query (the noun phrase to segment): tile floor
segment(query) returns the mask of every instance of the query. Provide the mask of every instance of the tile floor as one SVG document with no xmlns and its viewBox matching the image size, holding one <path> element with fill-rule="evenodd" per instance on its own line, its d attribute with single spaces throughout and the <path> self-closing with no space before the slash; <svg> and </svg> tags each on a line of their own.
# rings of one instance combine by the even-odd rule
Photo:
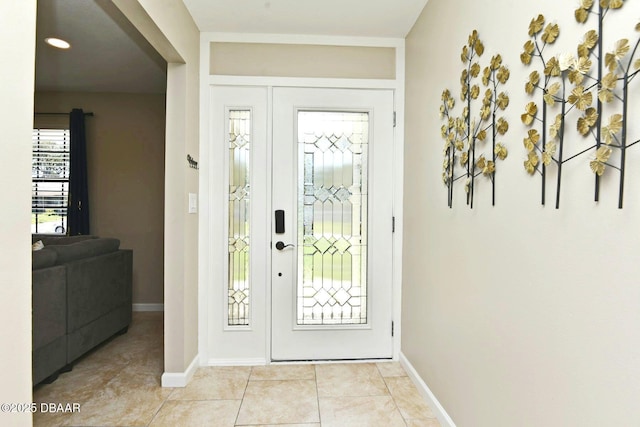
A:
<svg viewBox="0 0 640 427">
<path fill-rule="evenodd" d="M 171 389 L 159 386 L 163 367 L 163 313 L 136 312 L 128 333 L 114 338 L 80 360 L 71 372 L 63 374 L 53 384 L 37 386 L 34 390 L 34 400 L 39 403 L 80 403 L 80 413 L 34 413 L 34 426 L 261 426 L 266 427 L 279 425 L 308 427 L 351 426 L 415 426 L 432 427 L 440 425 L 430 409 L 420 396 L 416 388 L 398 363 L 299 364 L 246 367 L 203 367 L 198 369 L 187 387 Z"/>
</svg>

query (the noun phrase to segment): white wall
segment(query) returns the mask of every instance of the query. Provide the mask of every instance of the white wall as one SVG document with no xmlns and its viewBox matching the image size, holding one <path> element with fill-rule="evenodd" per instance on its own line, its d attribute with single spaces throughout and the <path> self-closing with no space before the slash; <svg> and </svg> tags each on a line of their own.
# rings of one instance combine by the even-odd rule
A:
<svg viewBox="0 0 640 427">
<path fill-rule="evenodd" d="M 161 55 L 169 62 L 167 76 L 167 105 L 165 167 L 165 254 L 164 261 L 165 295 L 165 373 L 182 375 L 197 357 L 198 317 L 197 289 L 198 253 L 198 215 L 187 214 L 188 193 L 198 193 L 198 176 L 196 171 L 188 167 L 187 154 L 198 160 L 199 128 L 199 32 L 183 2 L 179 0 L 113 0 L 116 5 Z"/>
<path fill-rule="evenodd" d="M 540 177 L 529 177 L 522 165 L 526 154 L 522 141 L 527 130 L 519 119 L 529 98 L 523 88 L 532 69 L 522 65 L 519 59 L 531 19 L 541 13 L 561 26 L 559 44 L 563 50 L 574 50 L 585 32 L 595 25 L 593 18 L 586 27 L 576 24 L 572 13 L 579 2 L 488 0 L 430 0 L 407 39 L 406 133 L 402 351 L 458 426 L 567 426 L 640 425 L 640 290 L 640 220 L 640 146 L 630 148 L 624 210 L 617 209 L 617 177 L 615 169 L 603 182 L 601 202 L 593 203 L 593 175 L 589 169 L 590 153 L 565 164 L 560 210 L 555 210 L 551 199 L 544 208 L 540 203 Z M 446 189 L 441 180 L 443 141 L 440 136 L 441 121 L 438 114 L 442 89 L 449 88 L 456 97 L 460 93 L 461 49 L 473 29 L 477 29 L 487 49 L 482 59 L 483 67 L 495 53 L 501 53 L 512 74 L 506 88 L 512 100 L 506 114 L 511 126 L 504 140 L 510 151 L 508 159 L 498 164 L 496 206 L 491 207 L 488 181 L 478 183 L 473 211 L 465 205 L 463 184 L 457 183 L 453 209 L 447 208 Z M 625 34 L 634 43 L 639 34 L 633 30 L 640 10 L 635 2 L 625 2 L 624 10 L 612 13 L 605 49 L 613 48 L 613 41 Z M 574 152 L 589 145 L 573 135 L 568 143 Z M 636 99 L 632 117 L 637 117 L 640 85 L 636 80 L 632 90 Z M 550 199 L 556 186 L 550 181 L 547 186 Z M 637 125 L 631 125 L 636 139 L 640 136 Z"/>
<path fill-rule="evenodd" d="M 0 403 L 24 403 L 32 401 L 31 343 L 31 282 L 30 233 L 30 171 L 31 155 L 30 144 L 33 116 L 36 4 L 35 0 L 16 2 L 0 2 L 0 38 L 5 41 L 0 44 L 0 57 L 7 59 L 0 73 L 0 115 L 2 119 L 3 135 L 0 139 L 0 146 L 3 153 L 0 157 L 0 180 L 4 184 L 0 234 L 2 238 L 0 249 L 0 363 Z M 8 413 L 3 410 L 0 414 L 0 425 L 27 426 L 32 424 L 31 413 Z"/>
</svg>

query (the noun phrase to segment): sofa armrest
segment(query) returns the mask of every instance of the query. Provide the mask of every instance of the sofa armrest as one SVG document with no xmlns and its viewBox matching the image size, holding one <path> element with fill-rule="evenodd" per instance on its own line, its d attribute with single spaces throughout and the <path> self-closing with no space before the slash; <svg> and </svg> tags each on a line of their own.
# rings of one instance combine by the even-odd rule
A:
<svg viewBox="0 0 640 427">
<path fill-rule="evenodd" d="M 119 307 L 127 305 L 131 308 L 131 290 L 132 252 L 125 250 L 118 251 L 76 261 L 65 264 L 67 271 L 67 305 L 68 309 L 67 326 L 67 332 L 73 332 Z"/>
<path fill-rule="evenodd" d="M 37 349 L 52 342 L 58 338 L 64 336 L 66 332 L 66 319 L 67 315 L 66 296 L 66 270 L 64 266 L 55 266 L 47 268 L 32 271 L 32 318 L 33 326 L 32 341 L 33 349 Z"/>
</svg>

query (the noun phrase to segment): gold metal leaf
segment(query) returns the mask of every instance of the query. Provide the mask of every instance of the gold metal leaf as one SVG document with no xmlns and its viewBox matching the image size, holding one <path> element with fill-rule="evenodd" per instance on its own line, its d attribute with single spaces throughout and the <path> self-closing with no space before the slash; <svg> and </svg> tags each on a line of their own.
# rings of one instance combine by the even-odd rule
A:
<svg viewBox="0 0 640 427">
<path fill-rule="evenodd" d="M 551 163 L 553 158 L 549 153 L 545 152 L 543 152 L 542 155 L 542 163 L 546 166 L 547 166 Z"/>
<path fill-rule="evenodd" d="M 482 107 L 480 111 L 480 116 L 482 120 L 486 120 L 490 117 L 491 113 L 491 109 L 489 105 L 486 105 Z"/>
<path fill-rule="evenodd" d="M 483 44 L 479 39 L 477 40 L 476 40 L 474 48 L 475 48 L 475 52 L 480 56 L 484 53 L 484 49 L 485 49 Z"/>
<path fill-rule="evenodd" d="M 545 103 L 550 106 L 553 106 L 555 103 L 555 96 L 559 91 L 561 87 L 561 85 L 559 82 L 555 82 L 546 89 L 546 92 L 544 96 Z"/>
<path fill-rule="evenodd" d="M 548 93 L 553 96 L 554 96 L 559 92 L 561 88 L 561 84 L 558 82 L 556 82 L 552 84 L 547 88 L 547 93 Z"/>
<path fill-rule="evenodd" d="M 599 38 L 597 31 L 593 30 L 591 30 L 586 33 L 584 37 L 583 42 L 584 47 L 590 51 L 597 45 Z M 582 57 L 587 55 L 580 55 Z"/>
<path fill-rule="evenodd" d="M 508 132 L 509 126 L 508 122 L 502 117 L 497 120 L 496 127 L 496 129 L 499 134 L 504 135 Z"/>
<path fill-rule="evenodd" d="M 495 164 L 493 161 L 489 160 L 490 161 L 487 161 L 482 169 L 482 173 L 487 176 L 493 174 L 495 171 Z"/>
<path fill-rule="evenodd" d="M 480 169 L 484 169 L 486 165 L 486 160 L 483 154 L 476 162 L 476 166 Z"/>
<path fill-rule="evenodd" d="M 540 77 L 538 71 L 532 71 L 534 72 L 530 73 L 528 82 L 525 85 L 525 92 L 528 94 L 533 94 L 537 84 L 539 83 Z"/>
<path fill-rule="evenodd" d="M 477 99 L 479 95 L 480 91 L 480 89 L 478 85 L 473 85 L 471 88 L 470 95 L 472 99 Z"/>
<path fill-rule="evenodd" d="M 592 104 L 593 98 L 593 94 L 589 91 L 585 92 L 583 86 L 576 86 L 572 91 L 568 98 L 568 102 L 575 105 L 579 110 L 583 111 Z"/>
<path fill-rule="evenodd" d="M 455 143 L 455 147 L 457 151 L 462 151 L 464 148 L 464 143 L 463 141 L 458 139 Z"/>
<path fill-rule="evenodd" d="M 467 84 L 467 79 L 468 81 L 469 74 L 467 69 L 465 69 L 461 72 L 460 83 L 460 84 L 465 85 Z"/>
<path fill-rule="evenodd" d="M 535 129 L 530 129 L 528 133 L 527 137 L 523 139 L 523 143 L 528 153 L 534 151 L 535 147 L 538 142 L 540 138 L 540 136 L 539 132 Z"/>
<path fill-rule="evenodd" d="M 617 67 L 620 60 L 629 52 L 630 48 L 629 44 L 628 39 L 621 39 L 616 42 L 613 52 L 606 53 L 605 58 L 605 64 L 610 71 L 614 71 Z"/>
<path fill-rule="evenodd" d="M 563 118 L 562 114 L 557 114 L 554 121 L 551 125 L 550 124 L 549 131 L 551 138 L 556 138 L 562 127 L 563 123 Z"/>
<path fill-rule="evenodd" d="M 588 74 L 591 69 L 592 65 L 592 61 L 587 57 L 579 57 L 574 63 L 574 67 L 579 73 L 584 74 Z"/>
<path fill-rule="evenodd" d="M 468 91 L 469 90 L 467 85 L 466 84 L 462 84 L 464 85 L 461 85 L 461 89 L 460 96 L 462 101 L 464 101 L 467 99 Z"/>
<path fill-rule="evenodd" d="M 539 162 L 539 158 L 535 152 L 529 152 L 527 159 L 524 163 L 525 170 L 530 174 L 533 175 Z"/>
<path fill-rule="evenodd" d="M 561 73 L 560 64 L 557 58 L 555 57 L 551 57 L 553 58 L 550 58 L 546 65 L 544 70 L 544 74 L 547 76 L 553 76 L 551 77 L 559 76 Z"/>
<path fill-rule="evenodd" d="M 610 157 L 612 153 L 612 149 L 610 147 L 606 146 L 600 146 L 596 152 L 596 156 L 595 160 L 601 162 L 607 162 Z"/>
<path fill-rule="evenodd" d="M 483 71 L 482 82 L 484 86 L 488 86 L 490 77 L 491 75 L 491 70 L 489 67 L 485 67 Z"/>
<path fill-rule="evenodd" d="M 507 67 L 501 66 L 498 71 L 497 76 L 498 81 L 503 84 L 509 79 L 510 75 L 510 72 Z"/>
<path fill-rule="evenodd" d="M 532 19 L 529 26 L 529 31 L 528 33 L 531 37 L 535 35 L 541 31 L 544 25 L 545 20 L 543 15 L 539 14 L 537 18 Z"/>
<path fill-rule="evenodd" d="M 555 142 L 550 142 L 546 144 L 545 150 L 542 155 L 542 161 L 545 166 L 548 166 L 552 161 L 557 149 L 557 146 Z"/>
<path fill-rule="evenodd" d="M 579 72 L 578 70 L 574 69 L 570 71 L 569 70 L 568 77 L 570 82 L 576 85 L 580 85 L 583 83 L 584 79 L 584 75 Z"/>
<path fill-rule="evenodd" d="M 493 95 L 493 91 L 491 88 L 487 88 L 489 89 L 486 89 L 485 94 L 483 100 L 483 105 L 490 105 Z"/>
<path fill-rule="evenodd" d="M 520 57 L 521 58 L 521 62 L 526 65 L 530 64 L 535 48 L 535 44 L 531 39 L 524 43 L 523 50 Z"/>
<path fill-rule="evenodd" d="M 602 176 L 605 170 L 605 164 L 594 160 L 590 162 L 590 167 L 593 172 L 599 176 Z"/>
<path fill-rule="evenodd" d="M 543 97 L 545 104 L 549 105 L 547 106 L 552 106 L 555 104 L 555 100 L 553 96 L 547 93 L 543 96 Z"/>
<path fill-rule="evenodd" d="M 478 133 L 476 137 L 478 140 L 483 141 L 486 139 L 487 135 L 486 129 L 485 131 L 484 129 L 479 132 Z"/>
<path fill-rule="evenodd" d="M 640 59 L 637 59 L 634 63 L 634 69 L 640 69 Z"/>
<path fill-rule="evenodd" d="M 461 56 L 460 55 L 462 63 L 466 63 L 468 60 L 469 55 L 469 51 L 468 46 L 465 45 L 462 49 Z"/>
<path fill-rule="evenodd" d="M 468 156 L 468 152 L 466 151 L 465 151 L 461 154 L 460 158 L 460 162 L 461 166 L 465 167 L 467 163 L 469 158 Z"/>
<path fill-rule="evenodd" d="M 587 21 L 588 17 L 589 14 L 587 10 L 583 8 L 579 8 L 575 10 L 574 14 L 576 21 L 580 23 L 584 23 Z"/>
<path fill-rule="evenodd" d="M 588 134 L 593 126 L 597 123 L 598 115 L 596 108 L 590 107 L 585 111 L 585 115 L 579 118 L 577 124 L 577 128 L 580 133 L 584 136 Z"/>
<path fill-rule="evenodd" d="M 509 99 L 508 94 L 507 96 L 505 92 L 501 92 L 498 96 L 497 101 L 497 105 L 501 110 L 505 110 L 508 107 L 509 103 Z"/>
<path fill-rule="evenodd" d="M 610 0 L 609 3 L 609 8 L 614 9 L 618 9 L 622 7 L 624 3 L 623 0 Z"/>
<path fill-rule="evenodd" d="M 470 69 L 470 75 L 474 78 L 478 76 L 480 72 L 481 68 L 479 64 L 479 63 L 475 62 L 477 63 L 473 63 Z"/>
<path fill-rule="evenodd" d="M 503 144 L 499 143 L 495 145 L 495 155 L 501 160 L 507 159 L 508 151 L 506 147 Z"/>
<path fill-rule="evenodd" d="M 556 24 L 548 24 L 545 28 L 541 38 L 543 42 L 550 44 L 554 43 L 557 38 L 559 35 L 559 26 Z"/>
<path fill-rule="evenodd" d="M 607 125 L 602 127 L 602 134 L 605 143 L 609 145 L 615 142 L 615 135 L 622 130 L 623 122 L 622 123 L 623 116 L 620 114 L 615 114 L 610 117 Z"/>
<path fill-rule="evenodd" d="M 533 102 L 531 102 L 526 105 L 525 109 L 525 113 L 521 115 L 521 119 L 524 124 L 528 126 L 531 125 L 537 113 L 538 109 L 537 105 Z"/>
<path fill-rule="evenodd" d="M 477 30 L 473 30 L 471 34 L 470 34 L 468 38 L 468 42 L 469 46 L 472 46 L 478 38 L 478 34 Z"/>
<path fill-rule="evenodd" d="M 498 55 L 493 56 L 491 60 L 491 69 L 493 70 L 497 70 L 502 64 L 502 58 L 500 54 L 496 54 Z"/>
</svg>

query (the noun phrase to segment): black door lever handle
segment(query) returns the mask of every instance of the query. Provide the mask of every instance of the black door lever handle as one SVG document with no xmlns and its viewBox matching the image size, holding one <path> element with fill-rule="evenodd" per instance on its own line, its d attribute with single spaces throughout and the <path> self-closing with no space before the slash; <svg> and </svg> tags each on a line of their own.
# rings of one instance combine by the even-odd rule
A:
<svg viewBox="0 0 640 427">
<path fill-rule="evenodd" d="M 285 244 L 285 243 L 281 241 L 277 241 L 275 245 L 276 249 L 280 250 L 281 252 L 284 248 L 289 247 L 293 247 L 296 245 L 290 244 Z"/>
</svg>

